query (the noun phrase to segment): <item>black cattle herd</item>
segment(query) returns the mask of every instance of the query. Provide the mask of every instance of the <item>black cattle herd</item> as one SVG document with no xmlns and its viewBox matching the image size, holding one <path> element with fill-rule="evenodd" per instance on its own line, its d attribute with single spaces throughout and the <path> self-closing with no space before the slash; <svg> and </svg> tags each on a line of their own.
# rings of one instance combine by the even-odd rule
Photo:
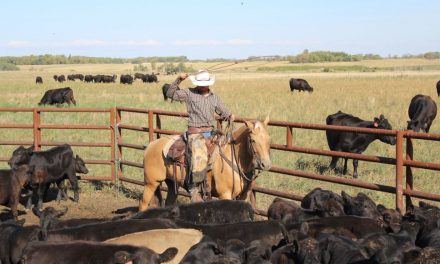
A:
<svg viewBox="0 0 440 264">
<path fill-rule="evenodd" d="M 115 211 L 116 216 L 112 218 L 73 219 L 65 220 L 59 219 L 68 211 L 67 207 L 60 211 L 50 207 L 43 209 L 43 201 L 51 184 L 55 183 L 58 190 L 56 201 L 68 198 L 64 181 L 68 180 L 74 191 L 73 201 L 78 203 L 80 196 L 76 173 L 89 173 L 84 162 L 67 144 L 40 151 L 21 146 L 14 150 L 8 163 L 12 169 L 0 170 L 0 204 L 11 208 L 12 219 L 0 223 L 0 264 L 13 263 L 33 264 L 64 263 L 109 263 L 128 264 L 165 263 L 169 261 L 186 264 L 199 263 L 299 264 L 303 263 L 346 264 L 378 263 L 382 264 L 403 263 L 440 263 L 440 208 L 420 201 L 416 207 L 409 198 L 406 214 L 376 203 L 364 193 L 351 196 L 342 190 L 340 195 L 328 190 L 317 188 L 308 193 L 299 204 L 278 198 L 274 199 L 267 212 L 268 220 L 257 221 L 254 216 L 254 210 L 249 203 L 242 201 L 214 200 L 200 203 L 184 204 L 152 209 L 142 212 L 124 209 Z M 397 143 L 394 137 L 349 132 L 327 131 L 327 141 L 331 150 L 357 153 L 361 153 L 376 139 L 391 145 Z M 408 112 L 410 118 L 407 128 L 416 131 L 428 132 L 437 111 L 435 102 L 428 96 L 418 95 L 411 100 Z M 142 234 L 153 229 L 166 237 L 166 230 L 173 230 L 179 237 L 169 238 L 170 245 L 162 245 L 160 251 L 139 244 L 127 245 L 107 242 L 116 238 Z M 361 127 L 376 129 L 393 129 L 383 114 L 368 121 L 340 111 L 327 117 L 326 124 L 331 125 Z M 47 90 L 39 104 L 76 103 L 71 88 Z M 32 208 L 33 196 L 37 198 L 32 212 L 41 219 L 38 225 L 23 226 L 23 220 L 18 221 L 18 203 L 23 198 L 27 209 Z M 313 92 L 313 88 L 303 79 L 288 82 L 292 90 Z M 190 229 L 201 233 L 201 238 L 188 244 L 182 229 Z M 146 76 L 121 75 L 121 82 L 132 82 Z M 87 80 L 87 75 L 74 74 L 67 79 Z M 116 76 L 103 75 L 96 80 L 115 81 Z M 353 176 L 357 178 L 357 160 L 353 160 Z M 335 168 L 338 158 L 333 158 L 329 168 Z M 165 96 L 169 84 L 165 84 L 162 89 Z M 343 173 L 347 173 L 347 158 L 345 160 Z M 183 256 L 177 257 L 180 250 Z"/>
</svg>

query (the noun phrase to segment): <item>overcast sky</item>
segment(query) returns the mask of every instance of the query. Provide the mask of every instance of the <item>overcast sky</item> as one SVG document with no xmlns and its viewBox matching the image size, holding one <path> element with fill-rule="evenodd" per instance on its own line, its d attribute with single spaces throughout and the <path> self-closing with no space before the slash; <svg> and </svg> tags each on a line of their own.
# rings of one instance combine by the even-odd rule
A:
<svg viewBox="0 0 440 264">
<path fill-rule="evenodd" d="M 254 55 L 291 55 L 300 53 L 305 49 L 312 51 L 321 50 L 342 51 L 350 53 L 373 53 L 385 56 L 391 55 L 418 54 L 430 51 L 440 51 L 440 1 L 416 0 L 382 0 L 322 1 L 212 0 L 163 0 L 149 1 L 145 0 L 105 1 L 82 0 L 68 1 L 43 0 L 35 1 L 10 0 L 2 2 L 0 20 L 0 56 L 16 56 L 34 54 L 54 54 L 119 57 L 158 56 L 171 56 L 184 55 L 192 59 L 221 58 L 244 58 Z"/>
</svg>

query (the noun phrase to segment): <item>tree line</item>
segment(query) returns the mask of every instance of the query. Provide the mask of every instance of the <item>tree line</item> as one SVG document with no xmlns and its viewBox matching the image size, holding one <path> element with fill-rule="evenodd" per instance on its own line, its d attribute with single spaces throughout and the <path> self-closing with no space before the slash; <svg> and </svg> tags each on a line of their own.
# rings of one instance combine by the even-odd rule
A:
<svg viewBox="0 0 440 264">
<path fill-rule="evenodd" d="M 16 57 L 14 56 L 6 56 L 0 57 L 0 64 L 27 65 L 41 65 L 64 64 L 116 64 L 129 63 L 138 64 L 142 63 L 163 62 L 185 62 L 189 59 L 185 56 L 156 57 L 147 57 L 125 58 L 96 57 L 78 56 L 53 55 L 49 54 L 46 54 L 44 55 L 32 55 Z"/>
</svg>

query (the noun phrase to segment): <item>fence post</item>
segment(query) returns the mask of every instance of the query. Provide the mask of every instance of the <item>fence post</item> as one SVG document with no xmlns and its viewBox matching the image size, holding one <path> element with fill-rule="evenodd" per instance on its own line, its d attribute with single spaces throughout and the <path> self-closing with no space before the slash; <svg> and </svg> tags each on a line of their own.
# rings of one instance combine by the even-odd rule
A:
<svg viewBox="0 0 440 264">
<path fill-rule="evenodd" d="M 41 122 L 41 113 L 39 109 L 38 108 L 34 108 L 33 111 L 33 125 L 34 143 L 34 150 L 36 151 L 41 150 L 41 130 L 40 126 Z"/>
<path fill-rule="evenodd" d="M 149 143 L 151 143 L 154 139 L 154 126 L 153 122 L 154 114 L 153 110 L 148 110 L 148 125 L 149 139 Z"/>
<path fill-rule="evenodd" d="M 291 126 L 287 126 L 286 142 L 287 147 L 291 147 L 292 145 L 292 128 Z"/>
<path fill-rule="evenodd" d="M 413 178 L 412 168 L 410 166 L 406 166 L 406 189 L 409 190 L 413 190 L 414 187 Z M 407 139 L 406 152 L 406 160 L 413 160 L 413 142 L 412 138 L 408 137 Z M 410 203 L 410 197 L 408 194 L 406 197 L 406 207 L 407 209 Z"/>
<path fill-rule="evenodd" d="M 159 129 L 161 129 L 161 122 L 160 115 L 158 114 L 156 114 L 156 127 Z M 156 137 L 159 138 L 160 138 L 160 133 L 156 133 Z"/>
<path fill-rule="evenodd" d="M 117 131 L 116 137 L 117 151 L 117 156 L 118 174 L 117 172 L 118 179 L 122 177 L 123 177 L 123 166 L 120 162 L 122 159 L 122 145 L 121 147 L 122 139 L 122 129 L 118 126 L 120 125 L 122 120 L 121 111 L 118 109 L 116 109 L 116 124 L 115 124 L 117 128 L 116 133 Z"/>
<path fill-rule="evenodd" d="M 116 179 L 116 154 L 115 137 L 116 123 L 115 116 L 116 108 L 114 107 L 110 109 L 110 131 L 111 151 L 111 160 L 112 164 L 111 169 L 111 180 L 115 185 Z"/>
<path fill-rule="evenodd" d="M 403 208 L 403 134 L 404 132 L 399 130 L 398 132 L 397 130 L 396 145 L 396 189 L 395 187 L 396 195 L 396 209 L 398 209 L 403 213 L 404 213 Z"/>
</svg>

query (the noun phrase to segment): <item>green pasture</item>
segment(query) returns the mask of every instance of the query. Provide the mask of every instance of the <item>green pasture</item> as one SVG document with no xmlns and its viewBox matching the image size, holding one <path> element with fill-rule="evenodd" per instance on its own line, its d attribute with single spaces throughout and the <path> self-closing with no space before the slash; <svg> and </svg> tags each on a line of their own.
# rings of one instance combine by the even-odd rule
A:
<svg viewBox="0 0 440 264">
<path fill-rule="evenodd" d="M 411 98 L 417 94 L 430 95 L 440 105 L 434 86 L 440 78 L 440 61 L 413 60 L 386 60 L 343 63 L 295 64 L 284 62 L 251 62 L 241 63 L 215 73 L 217 81 L 212 88 L 236 116 L 262 119 L 269 114 L 271 120 L 277 120 L 318 124 L 324 124 L 327 116 L 340 110 L 369 121 L 383 113 L 395 129 L 405 129 L 408 118 L 407 110 Z M 0 72 L 0 85 L 2 92 L 0 107 L 36 107 L 45 90 L 69 86 L 74 90 L 77 105 L 70 108 L 87 107 L 106 108 L 120 106 L 185 112 L 185 104 L 165 102 L 162 96 L 161 88 L 164 83 L 173 81 L 177 76 L 159 76 L 159 83 L 149 84 L 136 80 L 133 85 L 119 85 L 119 74 L 134 73 L 132 64 L 88 65 L 68 65 L 20 66 L 20 71 Z M 353 194 L 361 190 L 345 186 L 264 172 L 258 179 L 258 185 L 303 195 L 315 187 L 319 187 L 339 192 L 343 190 Z M 274 166 L 351 178 L 353 162 L 349 161 L 349 174 L 345 176 L 327 170 L 331 157 L 273 151 L 271 155 Z M 110 136 L 108 131 L 62 130 L 46 130 L 41 131 L 43 141 L 109 142 Z M 42 124 L 109 124 L 109 113 L 42 113 Z M 359 161 L 359 178 L 364 181 L 394 186 L 395 166 Z M 73 82 L 57 83 L 51 78 L 55 74 L 69 74 L 73 73 L 118 75 L 117 83 L 103 84 Z M 293 129 L 293 144 L 304 147 L 323 149 L 328 149 L 325 132 L 300 129 Z M 414 156 L 416 160 L 440 163 L 440 143 L 414 140 Z M 414 169 L 416 190 L 438 193 L 440 172 Z M 110 159 L 110 151 L 106 148 L 74 147 L 74 151 L 86 159 Z M 1 124 L 11 123 L 32 124 L 32 113 L 22 113 L 0 112 Z M 32 130 L 0 129 L 0 140 L 23 140 L 32 141 Z M 364 154 L 391 157 L 395 156 L 395 147 L 375 140 Z M 288 82 L 291 77 L 307 79 L 314 88 L 314 94 L 290 92 Z M 148 144 L 148 134 L 123 130 L 123 142 L 138 144 Z M 164 117 L 161 124 L 164 129 L 184 130 L 186 122 L 184 118 Z M 123 123 L 147 126 L 147 115 L 123 113 Z M 375 200 L 388 206 L 394 206 L 394 196 L 370 191 L 364 191 Z M 271 128 L 272 143 L 285 144 L 286 130 L 279 128 Z M 142 151 L 123 149 L 123 159 L 142 163 Z M 110 175 L 109 166 L 89 165 L 90 175 L 99 176 Z M 143 175 L 140 169 L 124 167 L 124 173 L 133 178 L 142 179 Z M 9 158 L 15 146 L 0 146 L 0 156 Z M 273 198 L 258 194 L 259 207 L 265 207 Z M 216 63 L 186 63 L 194 68 L 208 68 Z M 434 120 L 430 133 L 440 134 L 440 121 Z M 43 76 L 43 85 L 35 85 L 35 76 Z M 189 80 L 182 83 L 181 88 L 192 86 Z M 1 168 L 7 168 L 7 163 L 0 163 Z M 130 183 L 124 186 L 131 188 Z M 342 167 L 341 159 L 338 167 Z M 322 71 L 327 68 L 332 70 Z"/>
</svg>

